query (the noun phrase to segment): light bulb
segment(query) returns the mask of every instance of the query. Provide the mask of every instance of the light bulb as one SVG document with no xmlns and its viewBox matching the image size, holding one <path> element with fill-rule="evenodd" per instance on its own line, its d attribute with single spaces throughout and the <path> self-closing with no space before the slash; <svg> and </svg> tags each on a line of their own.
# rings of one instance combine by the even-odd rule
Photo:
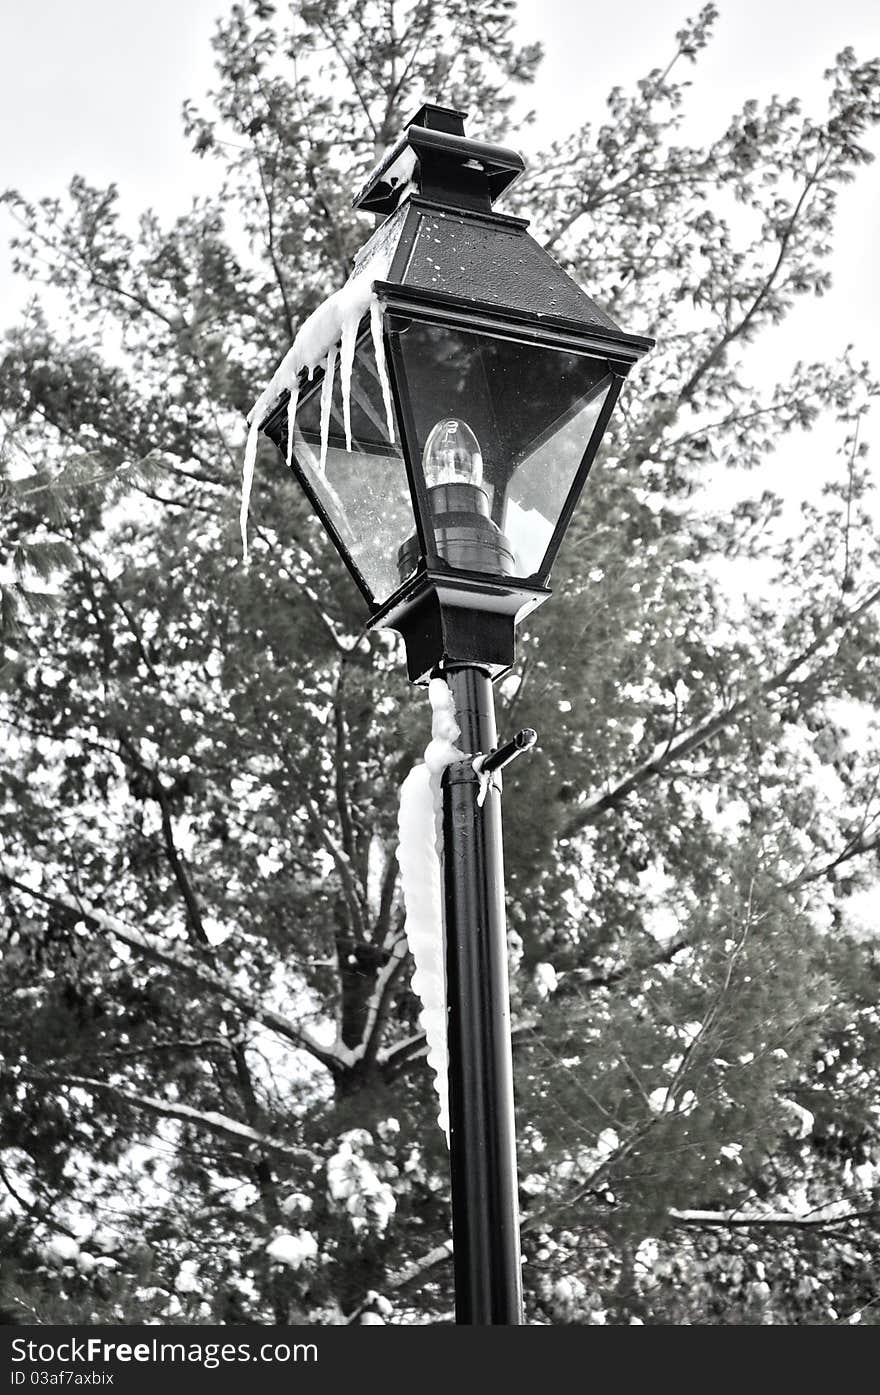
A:
<svg viewBox="0 0 880 1395">
<path fill-rule="evenodd" d="M 452 484 L 467 484 L 479 487 L 482 483 L 483 464 L 480 446 L 474 433 L 467 423 L 454 418 L 447 418 L 435 424 L 428 436 L 423 453 L 423 467 L 426 484 L 430 487 Z"/>
<path fill-rule="evenodd" d="M 515 558 L 507 540 L 491 517 L 489 494 L 483 487 L 483 460 L 479 443 L 470 425 L 456 418 L 444 418 L 435 424 L 428 435 L 423 452 L 422 465 L 427 492 L 428 515 L 424 522 L 428 538 L 428 565 L 505 576 L 514 574 Z M 420 539 L 415 532 L 401 546 L 398 552 L 398 570 L 402 582 L 412 576 L 422 556 Z"/>
</svg>

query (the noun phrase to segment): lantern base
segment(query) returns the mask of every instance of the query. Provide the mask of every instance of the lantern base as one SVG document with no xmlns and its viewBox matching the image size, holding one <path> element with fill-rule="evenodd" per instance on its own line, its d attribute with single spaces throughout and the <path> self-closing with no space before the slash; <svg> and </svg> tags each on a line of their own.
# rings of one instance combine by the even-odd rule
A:
<svg viewBox="0 0 880 1395">
<path fill-rule="evenodd" d="M 523 582 L 488 577 L 483 573 L 433 569 L 420 571 L 408 581 L 371 617 L 370 628 L 391 628 L 404 639 L 410 682 L 427 682 L 435 670 L 452 665 L 471 665 L 483 669 L 495 680 L 515 662 L 515 632 L 517 624 L 550 596 L 550 590 Z"/>
</svg>

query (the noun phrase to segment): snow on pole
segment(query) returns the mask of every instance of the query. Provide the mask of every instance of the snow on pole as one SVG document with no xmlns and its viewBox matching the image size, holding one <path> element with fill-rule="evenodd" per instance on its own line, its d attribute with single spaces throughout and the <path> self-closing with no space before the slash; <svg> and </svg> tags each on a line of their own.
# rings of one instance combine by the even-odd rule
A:
<svg viewBox="0 0 880 1395">
<path fill-rule="evenodd" d="M 427 1062 L 434 1075 L 434 1086 L 439 1098 L 438 1122 L 448 1141 L 448 1066 L 445 1019 L 446 1004 L 440 863 L 437 855 L 434 800 L 430 772 L 425 764 L 419 764 L 410 771 L 401 788 L 399 815 L 399 844 L 398 855 L 406 914 L 405 929 L 408 945 L 415 964 L 412 986 L 422 1004 L 419 1020 L 427 1039 Z"/>
<path fill-rule="evenodd" d="M 438 1121 L 449 1144 L 447 1020 L 442 882 L 442 772 L 449 765 L 466 757 L 454 744 L 460 734 L 451 691 L 443 679 L 431 680 L 428 696 L 432 707 L 432 739 L 426 749 L 424 762 L 415 766 L 402 785 L 398 820 L 399 832 L 398 856 L 405 909 L 405 934 L 416 967 L 411 986 L 423 1004 L 419 1019 L 427 1037 L 428 1063 L 435 1075 L 434 1086 L 439 1098 Z"/>
</svg>

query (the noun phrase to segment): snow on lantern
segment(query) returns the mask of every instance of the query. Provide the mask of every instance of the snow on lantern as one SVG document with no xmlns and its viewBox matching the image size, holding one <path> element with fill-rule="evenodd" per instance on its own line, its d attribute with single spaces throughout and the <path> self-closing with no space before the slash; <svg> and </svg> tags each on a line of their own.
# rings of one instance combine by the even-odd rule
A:
<svg viewBox="0 0 880 1395">
<path fill-rule="evenodd" d="M 494 212 L 493 203 L 524 169 L 522 158 L 510 150 L 465 138 L 462 112 L 425 104 L 355 198 L 355 207 L 387 216 L 358 255 L 350 281 L 310 317 L 252 413 L 251 462 L 259 429 L 272 439 L 288 462 L 370 607 L 372 625 L 393 628 L 404 637 L 410 679 L 420 681 L 450 664 L 478 663 L 495 678 L 513 663 L 516 623 L 546 599 L 551 569 L 627 372 L 653 341 L 623 333 L 528 234 L 525 220 Z"/>
</svg>

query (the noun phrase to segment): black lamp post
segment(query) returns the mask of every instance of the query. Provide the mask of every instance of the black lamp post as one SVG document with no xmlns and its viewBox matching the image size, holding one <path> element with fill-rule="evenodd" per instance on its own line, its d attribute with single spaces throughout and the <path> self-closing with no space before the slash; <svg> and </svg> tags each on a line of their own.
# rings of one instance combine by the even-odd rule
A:
<svg viewBox="0 0 880 1395">
<path fill-rule="evenodd" d="M 525 167 L 519 154 L 465 138 L 462 113 L 426 104 L 356 198 L 354 206 L 387 216 L 357 259 L 365 275 L 377 263 L 386 274 L 372 285 L 381 307 L 384 354 L 376 355 L 368 316 L 358 330 L 350 381 L 351 449 L 347 447 L 342 385 L 338 381 L 322 415 L 322 374 L 301 386 L 293 440 L 292 469 L 369 605 L 372 626 L 396 629 L 404 639 L 410 680 L 444 676 L 452 691 L 463 751 L 489 754 L 497 749 L 492 684 L 515 660 L 515 625 L 547 599 L 550 570 L 590 469 L 625 375 L 653 341 L 622 333 L 531 237 L 524 220 L 495 213 L 492 204 Z M 453 1224 L 457 1322 L 482 1325 L 522 1323 L 519 1240 L 500 802 L 496 787 L 478 807 L 478 778 L 469 759 L 450 766 L 443 778 L 444 875 Z M 287 458 L 287 393 L 261 424 Z M 512 742 L 492 759 L 500 766 L 516 752 Z M 387 423 L 389 386 L 396 430 L 392 442 Z"/>
</svg>

